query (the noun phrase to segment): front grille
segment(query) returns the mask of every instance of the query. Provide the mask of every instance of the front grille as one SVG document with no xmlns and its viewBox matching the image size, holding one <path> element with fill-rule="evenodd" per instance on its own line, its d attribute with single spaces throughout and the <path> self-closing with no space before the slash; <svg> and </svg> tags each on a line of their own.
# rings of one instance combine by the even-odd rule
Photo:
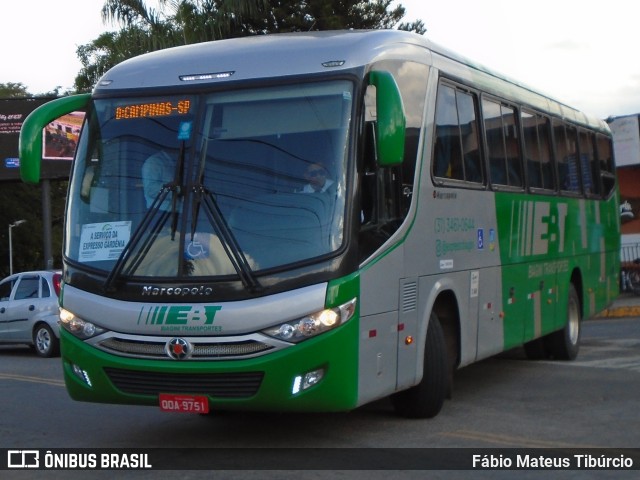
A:
<svg viewBox="0 0 640 480">
<path fill-rule="evenodd" d="M 213 373 L 200 373 L 183 374 L 160 372 L 151 372 L 110 368 L 105 368 L 105 372 L 113 384 L 124 393 L 144 395 L 157 395 L 161 393 L 169 393 L 200 394 L 222 398 L 246 398 L 255 395 L 259 389 L 265 372 Z"/>
<path fill-rule="evenodd" d="M 232 342 L 215 342 L 208 340 L 192 340 L 193 351 L 191 358 L 199 360 L 209 360 L 234 357 L 238 358 L 265 352 L 274 348 L 273 346 L 256 340 L 248 340 Z M 159 341 L 155 340 L 141 340 L 126 338 L 111 337 L 99 342 L 96 346 L 108 352 L 126 356 L 132 356 L 140 358 L 169 359 L 165 350 L 166 340 Z"/>
</svg>

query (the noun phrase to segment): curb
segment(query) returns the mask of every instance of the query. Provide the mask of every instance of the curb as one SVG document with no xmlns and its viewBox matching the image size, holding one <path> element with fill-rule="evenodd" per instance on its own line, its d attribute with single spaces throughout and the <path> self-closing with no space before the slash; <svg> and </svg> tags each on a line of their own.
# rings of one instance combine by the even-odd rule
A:
<svg viewBox="0 0 640 480">
<path fill-rule="evenodd" d="M 620 292 L 620 294 L 610 303 L 608 307 L 594 315 L 592 318 L 597 319 L 615 318 L 636 317 L 640 317 L 640 295 L 628 292 Z"/>
<path fill-rule="evenodd" d="M 606 309 L 597 314 L 594 318 L 611 318 L 634 317 L 640 317 L 640 306 L 620 306 Z"/>
</svg>

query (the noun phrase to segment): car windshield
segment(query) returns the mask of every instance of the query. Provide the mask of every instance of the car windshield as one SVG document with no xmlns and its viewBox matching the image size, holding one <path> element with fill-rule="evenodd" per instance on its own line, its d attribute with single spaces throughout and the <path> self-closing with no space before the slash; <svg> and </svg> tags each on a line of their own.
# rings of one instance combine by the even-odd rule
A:
<svg viewBox="0 0 640 480">
<path fill-rule="evenodd" d="M 89 110 L 76 157 L 71 185 L 66 227 L 65 256 L 72 261 L 116 275 L 152 277 L 239 275 L 250 284 L 255 273 L 317 258 L 336 252 L 343 242 L 347 142 L 352 109 L 352 84 L 344 80 L 210 94 L 137 98 L 95 99 Z"/>
</svg>

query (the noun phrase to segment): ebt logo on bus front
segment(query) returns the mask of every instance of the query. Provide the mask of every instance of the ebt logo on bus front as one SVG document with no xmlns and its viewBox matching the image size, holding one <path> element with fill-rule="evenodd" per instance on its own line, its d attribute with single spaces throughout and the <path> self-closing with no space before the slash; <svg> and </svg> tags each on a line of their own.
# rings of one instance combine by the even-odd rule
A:
<svg viewBox="0 0 640 480">
<path fill-rule="evenodd" d="M 141 308 L 138 318 L 138 324 L 155 325 L 194 326 L 208 326 L 213 324 L 216 313 L 223 307 L 219 306 L 185 305 L 164 305 L 162 306 L 145 306 Z"/>
</svg>

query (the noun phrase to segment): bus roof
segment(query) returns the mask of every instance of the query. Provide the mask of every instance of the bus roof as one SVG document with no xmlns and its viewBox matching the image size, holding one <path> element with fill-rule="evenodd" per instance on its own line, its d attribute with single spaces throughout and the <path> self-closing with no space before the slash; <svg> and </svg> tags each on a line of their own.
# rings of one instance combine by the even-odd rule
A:
<svg viewBox="0 0 640 480">
<path fill-rule="evenodd" d="M 517 101 L 581 124 L 607 131 L 606 121 L 589 116 L 529 87 L 442 47 L 415 33 L 396 30 L 344 30 L 338 31 L 304 32 L 260 35 L 193 44 L 156 51 L 127 60 L 110 69 L 99 81 L 94 91 L 98 94 L 131 89 L 214 84 L 222 82 L 301 75 L 353 69 L 384 59 L 407 59 L 431 65 L 435 64 L 446 73 L 456 72 L 461 77 L 469 79 L 474 83 L 480 81 L 485 87 L 493 85 L 496 93 L 508 94 L 507 99 Z"/>
</svg>

